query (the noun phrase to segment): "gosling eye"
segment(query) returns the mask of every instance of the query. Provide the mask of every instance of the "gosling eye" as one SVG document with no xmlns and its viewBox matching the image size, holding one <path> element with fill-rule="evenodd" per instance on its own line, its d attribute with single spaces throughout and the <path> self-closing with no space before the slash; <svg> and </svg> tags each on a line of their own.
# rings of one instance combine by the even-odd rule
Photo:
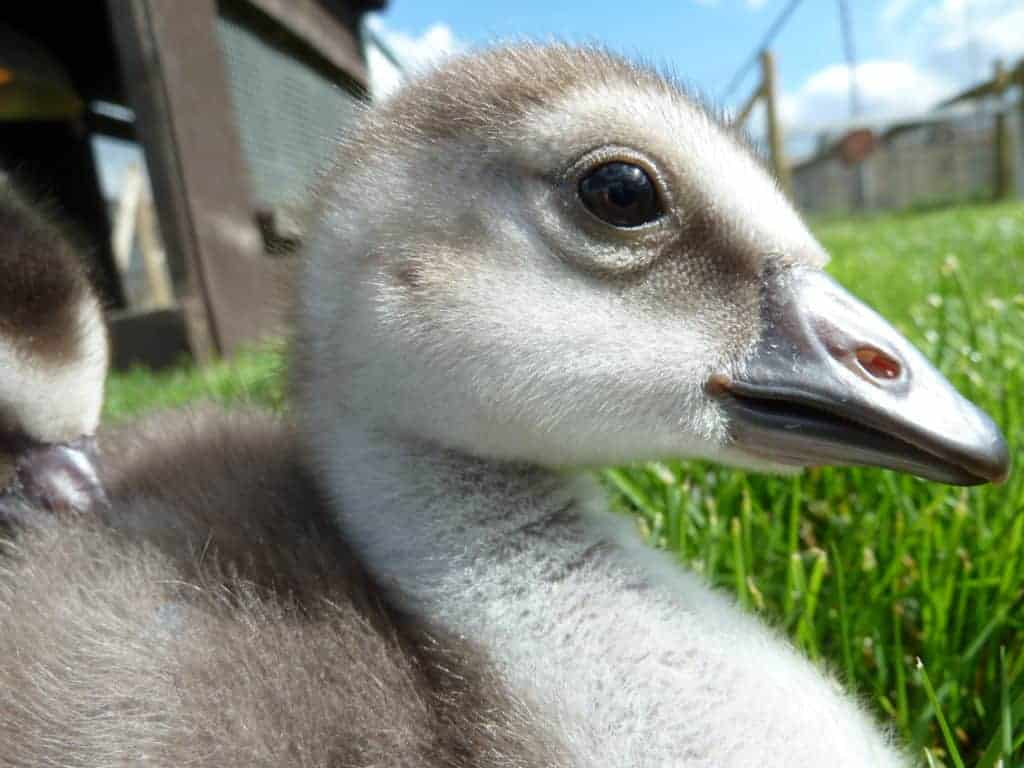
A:
<svg viewBox="0 0 1024 768">
<path fill-rule="evenodd" d="M 631 163 L 616 161 L 600 165 L 580 180 L 578 190 L 579 197 L 586 208 L 594 215 L 607 223 L 620 228 L 635 228 L 654 221 L 662 216 L 663 212 L 654 181 L 641 167 Z"/>
</svg>

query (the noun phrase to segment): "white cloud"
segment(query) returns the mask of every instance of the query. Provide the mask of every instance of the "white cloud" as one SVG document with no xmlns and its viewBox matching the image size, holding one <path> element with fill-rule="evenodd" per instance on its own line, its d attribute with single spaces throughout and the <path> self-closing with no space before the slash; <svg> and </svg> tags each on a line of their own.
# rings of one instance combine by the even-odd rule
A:
<svg viewBox="0 0 1024 768">
<path fill-rule="evenodd" d="M 879 59 L 862 62 L 857 66 L 855 73 L 862 114 L 876 118 L 908 114 L 927 109 L 949 93 L 951 84 L 949 80 L 920 68 L 908 61 L 889 59 Z M 849 115 L 849 72 L 846 65 L 836 64 L 827 67 L 812 75 L 796 92 L 785 94 L 780 101 L 783 120 L 791 126 L 803 128 L 846 119 Z"/>
<path fill-rule="evenodd" d="M 881 13 L 882 33 L 896 46 L 914 48 L 914 55 L 921 65 L 954 79 L 959 87 L 989 77 L 994 59 L 1003 58 L 1008 64 L 1024 54 L 1024 5 L 1017 0 L 933 0 L 923 3 L 906 0 L 890 0 Z"/>
<path fill-rule="evenodd" d="M 379 48 L 372 44 L 368 46 L 367 55 L 371 92 L 375 99 L 381 99 L 394 92 L 404 81 L 403 71 L 413 74 L 463 49 L 464 45 L 457 40 L 450 26 L 443 23 L 434 23 L 418 36 L 389 28 L 379 16 L 372 15 L 367 18 L 367 25 L 374 36 L 381 41 L 401 64 L 401 69 L 395 66 Z"/>
<path fill-rule="evenodd" d="M 745 0 L 747 7 L 753 10 L 758 10 L 762 8 L 767 2 L 767 0 Z"/>
<path fill-rule="evenodd" d="M 884 118 L 924 111 L 960 90 L 989 77 L 993 60 L 1000 56 L 1008 65 L 1024 54 L 1024 5 L 1018 0 L 888 0 L 879 13 L 878 30 L 884 45 L 893 55 L 860 63 L 855 73 L 864 117 Z M 791 131 L 812 131 L 814 127 L 849 119 L 849 79 L 846 65 L 837 63 L 826 67 L 807 78 L 798 88 L 785 92 L 780 99 L 780 110 Z"/>
</svg>

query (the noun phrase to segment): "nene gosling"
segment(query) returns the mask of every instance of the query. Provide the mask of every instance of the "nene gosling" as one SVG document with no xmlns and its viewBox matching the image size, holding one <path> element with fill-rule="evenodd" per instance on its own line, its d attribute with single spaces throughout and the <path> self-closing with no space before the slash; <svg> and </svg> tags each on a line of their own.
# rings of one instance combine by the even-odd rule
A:
<svg viewBox="0 0 1024 768">
<path fill-rule="evenodd" d="M 903 766 L 909 761 L 833 682 L 764 626 L 663 556 L 639 545 L 627 522 L 606 512 L 602 496 L 570 469 L 668 456 L 699 456 L 769 470 L 823 463 L 879 465 L 964 485 L 1003 478 L 1008 470 L 1008 449 L 993 422 L 964 400 L 893 328 L 822 273 L 827 256 L 747 149 L 672 82 L 599 50 L 522 45 L 454 60 L 368 112 L 339 148 L 338 162 L 326 181 L 300 284 L 294 375 L 298 432 L 262 417 L 172 416 L 104 440 L 109 500 L 89 513 L 23 532 L 0 578 L 0 654 L 19 662 L 0 666 L 0 765 L 145 764 L 570 767 Z"/>
</svg>

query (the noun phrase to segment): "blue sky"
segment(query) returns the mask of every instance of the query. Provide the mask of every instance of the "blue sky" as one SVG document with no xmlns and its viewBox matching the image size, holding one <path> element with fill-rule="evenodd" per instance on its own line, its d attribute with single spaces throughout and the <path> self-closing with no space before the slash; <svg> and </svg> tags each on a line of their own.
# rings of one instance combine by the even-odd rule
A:
<svg viewBox="0 0 1024 768">
<path fill-rule="evenodd" d="M 458 39 L 474 45 L 512 37 L 555 38 L 579 42 L 598 40 L 622 52 L 670 64 L 686 77 L 717 95 L 757 44 L 769 24 L 785 4 L 785 0 L 769 0 L 755 7 L 742 0 L 721 0 L 717 3 L 688 0 L 634 0 L 630 2 L 608 2 L 604 0 L 521 0 L 515 3 L 490 3 L 468 0 L 393 0 L 384 18 L 390 28 L 410 32 L 421 32 L 437 21 L 448 24 Z M 825 0 L 806 0 L 797 10 L 777 43 L 781 76 L 794 83 L 829 64 L 840 60 L 842 53 L 836 2 Z M 857 40 L 866 55 L 880 55 L 882 42 L 872 28 L 884 0 L 852 0 Z"/>
<path fill-rule="evenodd" d="M 718 100 L 737 68 L 752 51 L 788 0 L 521 0 L 515 3 L 494 3 L 469 0 L 392 0 L 389 9 L 377 19 L 378 28 L 400 52 L 428 58 L 436 49 L 473 47 L 511 38 L 599 41 L 627 55 L 640 56 L 670 67 L 705 93 Z M 996 55 L 1012 60 L 1024 54 L 1024 0 L 849 0 L 860 67 L 856 73 L 866 111 L 871 116 L 902 114 L 924 109 L 968 83 L 986 76 Z M 847 80 L 836 0 L 804 0 L 773 46 L 778 59 L 785 117 L 795 130 L 848 118 Z M 743 100 L 756 82 L 752 74 L 729 100 L 732 105 Z"/>
</svg>

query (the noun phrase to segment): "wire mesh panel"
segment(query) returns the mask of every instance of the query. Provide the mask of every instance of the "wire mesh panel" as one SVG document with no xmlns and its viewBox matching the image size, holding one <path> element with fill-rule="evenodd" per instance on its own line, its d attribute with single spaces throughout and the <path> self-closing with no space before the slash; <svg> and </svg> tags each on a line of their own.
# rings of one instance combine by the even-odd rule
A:
<svg viewBox="0 0 1024 768">
<path fill-rule="evenodd" d="M 353 120 L 358 108 L 359 96 L 344 84 L 344 76 L 332 70 L 285 33 L 238 3 L 223 2 L 219 4 L 218 37 L 225 57 L 229 83 L 256 206 L 261 212 L 289 216 L 299 216 L 307 209 L 317 173 L 331 158 L 334 137 Z"/>
<path fill-rule="evenodd" d="M 880 136 L 876 149 L 858 167 L 845 164 L 837 151 L 798 165 L 794 170 L 794 198 L 802 209 L 813 212 L 845 212 L 861 207 L 868 209 L 898 209 L 921 204 L 955 202 L 987 198 L 993 194 L 996 163 L 995 148 L 995 122 L 993 113 L 967 113 L 939 121 L 893 127 Z M 1024 181 L 1024 138 L 1020 105 L 1013 104 L 1006 111 L 1011 136 L 1015 136 L 1015 174 Z M 864 205 L 857 203 L 860 194 Z"/>
</svg>

